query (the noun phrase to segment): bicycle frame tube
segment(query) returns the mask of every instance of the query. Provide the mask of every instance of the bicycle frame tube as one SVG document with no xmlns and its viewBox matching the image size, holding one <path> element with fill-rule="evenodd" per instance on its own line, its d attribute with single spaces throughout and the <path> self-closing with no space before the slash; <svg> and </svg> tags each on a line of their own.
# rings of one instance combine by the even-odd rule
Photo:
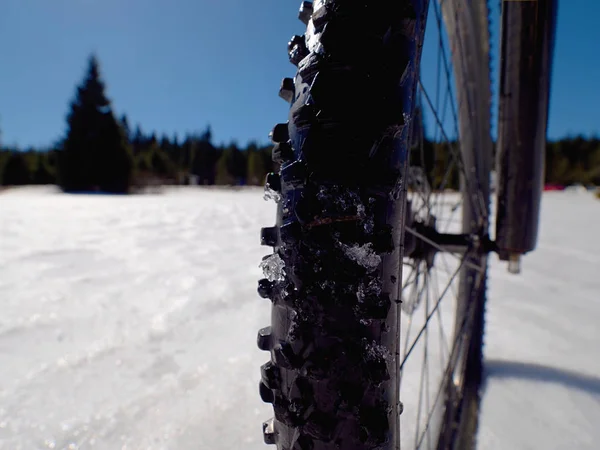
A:
<svg viewBox="0 0 600 450">
<path fill-rule="evenodd" d="M 499 109 L 497 153 L 498 188 L 498 203 L 496 219 L 496 242 L 501 260 L 510 260 L 509 271 L 519 272 L 518 262 L 521 255 L 536 249 L 540 204 L 543 187 L 544 165 L 550 82 L 557 8 L 557 0 L 518 1 L 504 0 L 502 4 L 502 18 Z"/>
</svg>

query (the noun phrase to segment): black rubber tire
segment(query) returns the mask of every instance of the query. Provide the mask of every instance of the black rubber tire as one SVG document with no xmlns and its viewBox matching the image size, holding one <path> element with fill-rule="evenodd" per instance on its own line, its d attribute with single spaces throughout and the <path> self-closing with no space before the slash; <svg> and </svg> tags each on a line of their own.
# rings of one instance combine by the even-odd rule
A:
<svg viewBox="0 0 600 450">
<path fill-rule="evenodd" d="M 263 261 L 269 279 L 259 280 L 259 295 L 273 300 L 272 325 L 259 331 L 258 347 L 271 352 L 271 360 L 263 366 L 259 392 L 264 401 L 274 404 L 275 418 L 262 424 L 266 443 L 275 444 L 279 450 L 390 450 L 399 448 L 398 414 L 398 329 L 406 190 L 405 176 L 408 157 L 409 122 L 413 114 L 420 51 L 427 13 L 427 1 L 413 0 L 348 1 L 332 0 L 303 4 L 302 19 L 309 22 L 306 36 L 295 36 L 289 43 L 290 60 L 299 67 L 295 79 L 283 81 L 279 96 L 292 102 L 288 124 L 279 124 L 273 129 L 274 158 L 281 163 L 281 173 L 268 175 L 267 187 L 279 192 L 277 225 L 262 231 L 261 242 L 274 247 L 274 253 Z M 474 433 L 469 427 L 477 413 L 476 403 L 481 371 L 481 346 L 485 282 L 474 292 L 471 271 L 463 271 L 461 285 L 463 307 L 476 302 L 474 330 L 465 368 L 468 382 L 446 418 L 451 432 L 440 437 L 439 448 L 450 448 Z M 477 147 L 487 137 L 480 127 L 474 127 L 462 156 L 469 168 L 475 167 L 476 188 L 490 175 L 485 161 L 487 148 Z M 465 230 L 474 229 L 472 210 L 465 214 Z M 483 262 L 481 253 L 472 257 L 473 263 Z M 469 70 L 461 83 L 469 84 Z M 474 194 L 463 186 L 463 196 Z"/>
<path fill-rule="evenodd" d="M 275 418 L 263 425 L 265 442 L 275 444 L 279 450 L 343 450 L 394 449 L 398 446 L 397 329 L 406 189 L 404 181 L 408 157 L 408 118 L 412 117 L 423 30 L 427 12 L 408 0 L 352 1 L 334 0 L 315 4 L 305 37 L 294 37 L 289 44 L 290 60 L 299 66 L 293 85 L 284 80 L 280 96 L 292 99 L 288 125 L 278 124 L 272 132 L 275 158 L 282 162 L 280 174 L 267 177 L 267 186 L 281 193 L 276 227 L 263 229 L 262 242 L 274 246 L 275 252 L 264 261 L 269 277 L 259 282 L 259 294 L 272 300 L 272 325 L 259 333 L 259 348 L 271 352 L 271 360 L 262 367 L 261 397 L 274 405 Z"/>
</svg>

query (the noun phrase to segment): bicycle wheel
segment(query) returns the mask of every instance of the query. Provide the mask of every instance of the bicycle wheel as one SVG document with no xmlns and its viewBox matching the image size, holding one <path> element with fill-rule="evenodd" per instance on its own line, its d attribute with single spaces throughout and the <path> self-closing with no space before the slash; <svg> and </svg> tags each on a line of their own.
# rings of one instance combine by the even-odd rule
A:
<svg viewBox="0 0 600 450">
<path fill-rule="evenodd" d="M 420 144 L 413 150 L 409 183 L 409 209 L 413 214 L 406 226 L 407 235 L 413 235 L 413 242 L 405 252 L 405 267 L 403 314 L 404 345 L 401 354 L 401 396 L 412 408 L 406 407 L 400 422 L 406 422 L 410 434 L 401 436 L 404 448 L 473 448 L 477 423 L 482 364 L 482 352 L 487 265 L 487 254 L 491 249 L 488 233 L 491 157 L 490 115 L 491 103 L 490 93 L 488 9 L 485 2 L 465 2 L 457 0 L 433 1 L 430 22 L 435 24 L 437 45 L 431 45 L 437 52 L 436 76 L 431 78 L 433 90 L 420 83 L 423 110 L 428 111 L 435 125 L 433 143 L 423 138 L 413 140 Z M 458 194 L 444 192 L 451 185 L 460 189 Z M 442 29 L 442 15 L 446 30 Z"/>
<path fill-rule="evenodd" d="M 476 416 L 477 383 L 480 371 L 482 321 L 485 280 L 485 252 L 482 243 L 487 239 L 487 178 L 489 174 L 489 71 L 484 92 L 479 92 L 487 41 L 471 39 L 487 30 L 487 10 L 478 11 L 458 1 L 445 0 L 444 11 L 449 26 L 453 62 L 464 66 L 455 72 L 458 146 L 451 146 L 451 163 L 441 178 L 441 189 L 456 166 L 460 177 L 463 219 L 456 234 L 441 229 L 440 202 L 430 170 L 407 171 L 409 160 L 414 160 L 408 145 L 418 88 L 431 107 L 435 105 L 419 81 L 420 56 L 428 11 L 428 1 L 329 1 L 303 2 L 299 16 L 307 25 L 306 35 L 293 37 L 288 46 L 290 60 L 299 67 L 295 79 L 283 80 L 279 95 L 291 103 L 288 123 L 276 125 L 271 134 L 274 160 L 281 162 L 280 173 L 267 176 L 266 193 L 278 203 L 277 225 L 261 230 L 261 242 L 275 250 L 261 262 L 266 278 L 259 281 L 259 294 L 273 302 L 271 326 L 259 331 L 258 346 L 271 353 L 271 360 L 261 367 L 260 395 L 274 406 L 275 417 L 263 424 L 265 441 L 285 450 L 434 448 L 451 448 L 472 432 L 472 417 Z M 434 315 L 440 328 L 454 328 L 451 341 L 439 345 L 448 349 L 429 402 L 422 402 L 425 382 L 414 386 L 405 380 L 411 374 L 431 382 L 428 343 L 418 359 L 413 356 L 432 339 L 431 325 Z M 439 251 L 456 254 L 459 264 L 435 303 L 431 301 Z M 441 301 L 449 291 L 456 295 L 450 324 L 442 315 Z M 411 336 L 410 331 L 420 310 L 425 310 L 423 325 Z M 434 24 L 441 25 L 441 13 L 436 4 Z M 419 361 L 417 370 L 407 368 L 414 361 Z M 422 139 L 415 149 L 424 149 Z M 413 269 L 403 276 L 406 265 Z"/>
</svg>

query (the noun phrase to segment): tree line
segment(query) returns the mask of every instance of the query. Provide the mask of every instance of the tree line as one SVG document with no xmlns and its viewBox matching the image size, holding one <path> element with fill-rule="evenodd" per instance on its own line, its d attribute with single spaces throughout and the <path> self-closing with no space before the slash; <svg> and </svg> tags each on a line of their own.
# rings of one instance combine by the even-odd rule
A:
<svg viewBox="0 0 600 450">
<path fill-rule="evenodd" d="M 175 184 L 230 185 L 261 185 L 267 173 L 275 169 L 271 154 L 272 145 L 262 145 L 252 142 L 243 147 L 234 142 L 214 146 L 210 126 L 200 132 L 188 134 L 181 139 L 153 133 L 144 133 L 139 125 L 131 129 L 127 115 L 116 117 L 106 96 L 97 58 L 92 56 L 89 61 L 86 77 L 78 87 L 67 118 L 67 129 L 64 138 L 49 148 L 36 148 L 20 149 L 0 146 L 0 185 L 57 184 L 66 192 L 92 192 L 125 193 L 153 185 Z"/>
<path fill-rule="evenodd" d="M 106 96 L 97 58 L 90 56 L 86 77 L 78 87 L 67 118 L 67 131 L 63 139 L 48 149 L 30 148 L 25 150 L 0 146 L 0 185 L 57 184 L 66 192 L 93 192 L 126 193 L 152 185 L 174 184 L 227 185 L 261 185 L 267 173 L 277 168 L 271 157 L 272 146 L 252 142 L 243 147 L 234 142 L 222 145 L 214 145 L 210 128 L 180 138 L 143 132 L 139 125 L 131 129 L 127 116 L 116 117 Z M 595 137 L 587 139 L 579 136 L 547 142 L 545 160 L 545 183 L 568 185 L 577 183 L 600 185 L 600 139 Z M 458 167 L 452 167 L 452 158 L 447 144 L 424 139 L 413 144 L 411 151 L 411 165 L 421 166 L 433 187 L 458 188 Z"/>
<path fill-rule="evenodd" d="M 544 180 L 545 184 L 565 186 L 580 184 L 586 186 L 600 186 L 600 138 L 596 137 L 586 138 L 582 136 L 571 136 L 558 140 L 546 142 L 545 152 L 545 165 Z M 423 144 L 413 145 L 411 150 L 410 165 L 422 168 L 431 186 L 436 190 L 441 186 L 451 189 L 457 189 L 459 185 L 459 170 L 450 148 L 457 143 L 433 142 L 425 139 Z"/>
</svg>

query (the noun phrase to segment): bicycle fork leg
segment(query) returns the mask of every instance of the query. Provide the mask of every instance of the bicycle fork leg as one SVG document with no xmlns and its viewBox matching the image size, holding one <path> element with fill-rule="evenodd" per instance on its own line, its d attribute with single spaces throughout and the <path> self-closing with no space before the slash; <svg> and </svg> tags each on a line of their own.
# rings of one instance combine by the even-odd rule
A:
<svg viewBox="0 0 600 450">
<path fill-rule="evenodd" d="M 518 273 L 520 256 L 535 249 L 537 241 L 540 204 L 544 178 L 544 164 L 551 72 L 556 21 L 557 0 L 540 0 L 533 2 L 519 2 L 503 0 L 502 4 L 501 67 L 498 130 L 497 173 L 498 184 L 496 227 L 496 240 L 501 260 L 509 260 L 509 271 Z"/>
</svg>

